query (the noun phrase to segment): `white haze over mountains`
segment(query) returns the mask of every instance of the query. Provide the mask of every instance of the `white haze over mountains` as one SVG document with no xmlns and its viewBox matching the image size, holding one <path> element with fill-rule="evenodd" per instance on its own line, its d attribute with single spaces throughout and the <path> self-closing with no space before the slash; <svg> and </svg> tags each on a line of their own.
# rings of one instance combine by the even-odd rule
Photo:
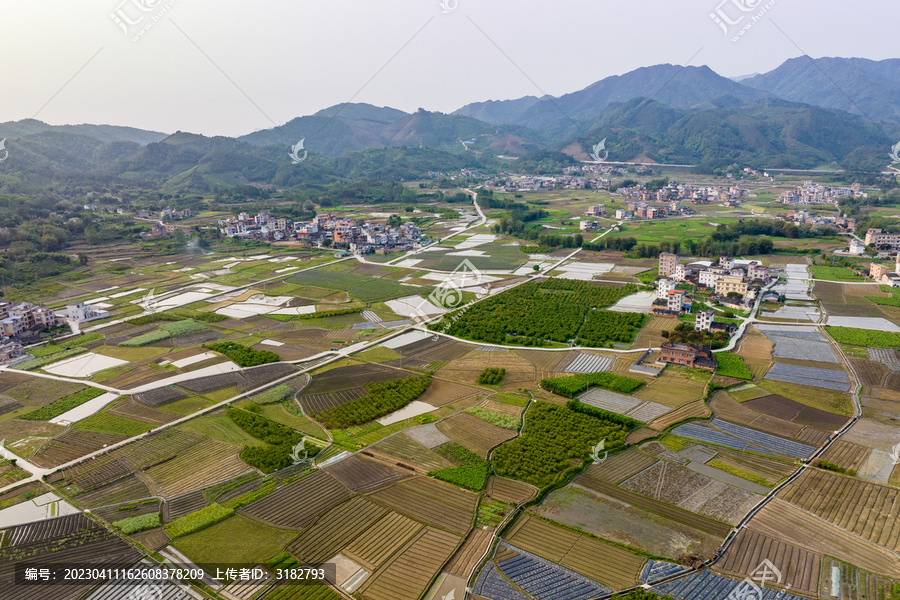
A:
<svg viewBox="0 0 900 600">
<path fill-rule="evenodd" d="M 349 100 L 413 111 L 419 107 L 448 113 L 470 102 L 572 92 L 602 78 L 659 63 L 706 65 L 726 77 L 768 71 L 794 56 L 859 56 L 878 60 L 895 56 L 900 12 L 885 0 L 852 4 L 835 0 L 777 1 L 736 44 L 709 17 L 718 8 L 733 12 L 730 0 L 682 0 L 674 3 L 655 0 L 445 0 L 446 13 L 438 0 L 351 1 L 243 0 L 83 0 L 79 2 L 0 0 L 0 51 L 3 55 L 0 122 L 34 117 L 52 124 L 103 123 L 167 132 L 181 130 L 213 135 L 241 136 Z M 127 36 L 110 14 L 135 22 Z"/>
</svg>

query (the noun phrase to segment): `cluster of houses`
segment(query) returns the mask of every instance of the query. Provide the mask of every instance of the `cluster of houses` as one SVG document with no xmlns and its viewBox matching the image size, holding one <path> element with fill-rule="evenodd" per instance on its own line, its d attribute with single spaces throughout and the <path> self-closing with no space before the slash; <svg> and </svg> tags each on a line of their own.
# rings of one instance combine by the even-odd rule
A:
<svg viewBox="0 0 900 600">
<path fill-rule="evenodd" d="M 109 312 L 85 303 L 68 304 L 65 309 L 56 311 L 26 302 L 16 303 L 4 301 L 0 303 L 0 364 L 26 355 L 22 342 L 34 337 L 39 330 L 65 324 L 69 322 L 80 323 L 109 317 Z"/>
<path fill-rule="evenodd" d="M 696 186 L 688 184 L 678 184 L 671 181 L 667 186 L 655 191 L 648 190 L 645 186 L 641 185 L 618 189 L 617 194 L 624 197 L 645 202 L 653 201 L 658 202 L 668 202 L 672 200 L 679 200 L 699 204 L 717 203 L 735 207 L 740 206 L 741 199 L 750 192 L 736 186 Z"/>
<path fill-rule="evenodd" d="M 900 255 L 898 255 L 892 271 L 890 266 L 874 263 L 870 264 L 869 276 L 873 279 L 881 284 L 893 287 L 900 287 Z"/>
<path fill-rule="evenodd" d="M 288 218 L 275 218 L 266 210 L 253 217 L 245 213 L 218 222 L 221 235 L 252 240 L 272 242 L 297 242 L 312 246 L 322 246 L 328 239 L 334 246 L 347 247 L 351 252 L 359 254 L 376 253 L 382 254 L 392 251 L 407 251 L 421 247 L 423 238 L 420 229 L 408 221 L 397 226 L 339 218 L 332 215 L 318 215 L 308 222 L 295 222 Z"/>
<path fill-rule="evenodd" d="M 881 229 L 873 229 L 867 229 L 865 240 L 865 246 L 871 245 L 877 250 L 900 251 L 900 233 L 894 233 L 886 232 Z"/>
<path fill-rule="evenodd" d="M 813 214 L 807 209 L 789 210 L 785 216 L 778 217 L 783 220 L 798 225 L 817 225 L 834 227 L 844 233 L 850 233 L 856 228 L 856 219 L 845 215 L 823 215 Z"/>
<path fill-rule="evenodd" d="M 798 204 L 802 205 L 823 204 L 837 204 L 838 200 L 845 197 L 860 198 L 867 198 L 867 193 L 862 191 L 860 183 L 855 183 L 848 187 L 832 187 L 808 181 L 793 190 L 785 191 L 780 195 L 779 202 L 785 204 Z"/>
<path fill-rule="evenodd" d="M 662 253 L 659 258 L 659 273 L 661 277 L 657 281 L 657 296 L 652 309 L 654 315 L 673 318 L 677 318 L 683 314 L 691 312 L 692 300 L 687 291 L 678 289 L 679 284 L 691 284 L 702 290 L 711 290 L 714 292 L 708 296 L 708 301 L 718 301 L 722 306 L 744 311 L 769 279 L 768 269 L 757 261 L 745 261 L 723 256 L 717 266 L 709 261 L 699 261 L 687 264 L 679 263 L 677 254 Z M 714 311 L 699 311 L 695 327 L 697 331 L 729 331 L 725 324 L 714 323 Z"/>
<path fill-rule="evenodd" d="M 510 192 L 521 192 L 541 190 L 564 189 L 609 189 L 612 184 L 612 179 L 606 177 L 585 175 L 581 176 L 567 174 L 558 176 L 511 175 L 502 175 L 486 180 L 485 185 L 488 189 Z"/>
<path fill-rule="evenodd" d="M 192 218 L 194 216 L 191 209 L 175 210 L 170 208 L 166 208 L 159 212 L 158 215 L 154 215 L 146 210 L 139 210 L 136 216 L 141 219 L 150 219 L 156 217 L 163 220 L 180 220 Z"/>
</svg>

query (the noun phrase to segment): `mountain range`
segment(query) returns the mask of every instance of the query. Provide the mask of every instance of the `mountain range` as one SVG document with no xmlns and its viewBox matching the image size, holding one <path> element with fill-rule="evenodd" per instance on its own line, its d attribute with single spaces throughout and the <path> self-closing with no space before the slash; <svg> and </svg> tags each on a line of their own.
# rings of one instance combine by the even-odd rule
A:
<svg viewBox="0 0 900 600">
<path fill-rule="evenodd" d="M 253 184 L 284 186 L 324 182 L 345 178 L 413 178 L 431 171 L 452 171 L 463 167 L 508 168 L 511 159 L 535 157 L 560 164 L 589 159 L 590 147 L 605 138 L 610 160 L 696 165 L 705 170 L 737 163 L 745 166 L 806 169 L 827 166 L 880 171 L 887 163 L 887 151 L 900 137 L 900 60 L 801 57 L 789 60 L 771 72 L 729 80 L 706 67 L 651 66 L 601 80 L 581 90 L 557 97 L 544 96 L 471 103 L 449 114 L 420 109 L 413 113 L 361 103 L 337 105 L 240 138 L 210 137 L 180 132 L 171 134 L 105 125 L 50 125 L 34 120 L 0 123 L 0 140 L 5 137 L 9 158 L 0 163 L 0 185 L 4 188 L 76 175 L 83 178 L 176 189 Z M 288 158 L 288 149 L 302 139 L 310 155 L 300 170 Z"/>
</svg>

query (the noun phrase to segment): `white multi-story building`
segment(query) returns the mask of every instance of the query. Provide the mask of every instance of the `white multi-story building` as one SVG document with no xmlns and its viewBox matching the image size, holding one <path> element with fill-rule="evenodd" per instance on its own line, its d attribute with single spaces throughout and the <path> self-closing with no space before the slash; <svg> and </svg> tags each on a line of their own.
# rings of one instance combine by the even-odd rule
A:
<svg viewBox="0 0 900 600">
<path fill-rule="evenodd" d="M 711 267 L 699 272 L 698 281 L 700 285 L 710 288 L 714 287 L 717 281 L 729 273 L 729 271 L 721 267 Z"/>
<path fill-rule="evenodd" d="M 892 250 L 896 250 L 900 249 L 900 233 L 888 233 L 884 232 L 880 229 L 869 229 L 866 234 L 865 241 L 866 245 L 873 245 L 876 249 L 880 249 L 883 247 L 887 247 Z"/>
<path fill-rule="evenodd" d="M 682 290 L 673 290 L 668 293 L 667 302 L 667 309 L 671 311 L 681 312 L 683 308 L 685 292 Z"/>
<path fill-rule="evenodd" d="M 768 275 L 768 269 L 760 263 L 755 260 L 748 265 L 747 270 L 747 276 L 752 282 L 759 279 L 763 280 L 767 279 Z"/>
<path fill-rule="evenodd" d="M 669 278 L 662 278 L 657 283 L 657 299 L 667 299 L 670 291 L 675 291 L 677 284 L 673 279 Z"/>
<path fill-rule="evenodd" d="M 79 303 L 67 305 L 61 316 L 65 317 L 68 320 L 80 323 L 109 317 L 109 312 L 95 307 L 91 305 L 80 302 Z"/>
<path fill-rule="evenodd" d="M 709 331 L 714 320 L 715 311 L 711 310 L 702 310 L 697 313 L 695 325 L 695 331 Z"/>
</svg>

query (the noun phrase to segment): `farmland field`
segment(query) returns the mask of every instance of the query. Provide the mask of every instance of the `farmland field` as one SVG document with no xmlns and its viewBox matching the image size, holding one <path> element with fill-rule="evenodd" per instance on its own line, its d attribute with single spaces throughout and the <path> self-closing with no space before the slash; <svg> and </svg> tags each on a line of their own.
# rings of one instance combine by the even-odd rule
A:
<svg viewBox="0 0 900 600">
<path fill-rule="evenodd" d="M 235 515 L 221 522 L 195 533 L 178 538 L 173 545 L 192 560 L 200 564 L 260 564 L 278 553 L 291 538 L 293 533 L 265 526 L 239 515 Z"/>
<path fill-rule="evenodd" d="M 386 515 L 389 511 L 359 496 L 354 496 L 324 514 L 287 546 L 289 552 L 305 563 L 317 566 L 324 563 L 337 554 L 346 546 L 355 540 L 367 530 Z"/>
<path fill-rule="evenodd" d="M 500 444 L 517 436 L 517 432 L 495 426 L 469 414 L 461 413 L 444 420 L 437 424 L 437 428 L 449 438 L 474 452 L 483 458 L 487 458 L 489 451 Z"/>
<path fill-rule="evenodd" d="M 431 526 L 449 531 L 459 536 L 463 536 L 471 529 L 476 507 L 476 496 L 457 487 L 428 479 L 418 477 L 412 480 L 403 481 L 370 494 L 369 498 L 385 507 Z"/>
<path fill-rule="evenodd" d="M 900 508 L 900 490 L 886 486 L 817 470 L 808 470 L 780 493 L 779 497 L 845 530 L 896 552 L 900 549 L 900 521 L 897 517 L 897 512 Z"/>
<path fill-rule="evenodd" d="M 551 493 L 541 505 L 530 509 L 539 515 L 618 543 L 627 545 L 649 553 L 674 559 L 683 552 L 696 552 L 702 555 L 710 555 L 719 545 L 721 540 L 715 536 L 651 513 L 607 498 L 577 485 L 569 485 Z"/>
<path fill-rule="evenodd" d="M 754 531 L 742 530 L 738 535 L 736 542 L 730 547 L 718 568 L 721 572 L 740 578 L 752 573 L 764 559 L 768 559 L 782 572 L 784 584 L 790 585 L 792 589 L 815 596 L 819 588 L 819 578 L 822 556 L 818 554 L 787 543 L 769 538 Z"/>
<path fill-rule="evenodd" d="M 336 479 L 323 471 L 317 471 L 283 487 L 240 510 L 241 513 L 259 522 L 283 529 L 303 529 L 321 514 L 350 497 L 352 493 Z"/>
<path fill-rule="evenodd" d="M 392 436 L 370 448 L 371 452 L 413 467 L 423 472 L 434 471 L 454 467 L 453 463 L 403 433 L 399 433 Z"/>
<path fill-rule="evenodd" d="M 601 462 L 593 464 L 585 470 L 585 473 L 599 480 L 615 484 L 629 478 L 654 464 L 658 460 L 633 447 L 614 455 Z"/>
<path fill-rule="evenodd" d="M 375 571 L 398 550 L 402 547 L 417 533 L 425 526 L 420 523 L 392 511 L 387 513 L 348 545 L 344 550 L 344 554 L 357 562 L 371 572 Z"/>
<path fill-rule="evenodd" d="M 151 482 L 151 486 L 154 492 L 165 497 L 173 497 L 201 487 L 207 487 L 250 471 L 250 467 L 241 461 L 239 455 L 239 447 L 212 440 L 203 440 L 169 460 L 146 469 L 145 473 Z"/>
<path fill-rule="evenodd" d="M 385 278 L 375 278 L 358 274 L 319 269 L 297 274 L 287 279 L 288 283 L 306 286 L 311 286 L 349 293 L 351 299 L 366 302 L 384 301 L 417 293 L 430 293 L 431 289 L 407 286 Z"/>
<path fill-rule="evenodd" d="M 804 548 L 823 555 L 833 556 L 856 565 L 869 571 L 894 577 L 900 577 L 900 566 L 895 555 L 887 549 L 850 533 L 844 529 L 830 522 L 826 521 L 779 498 L 764 507 L 749 523 L 748 529 L 776 540 L 781 540 L 798 547 Z"/>
<path fill-rule="evenodd" d="M 441 567 L 451 556 L 462 541 L 458 536 L 432 528 L 426 528 L 412 543 L 363 585 L 361 592 L 364 598 L 374 600 L 416 600 L 425 592 L 430 581 Z"/>
<path fill-rule="evenodd" d="M 367 459 L 358 455 L 354 455 L 324 469 L 354 492 L 364 492 L 372 490 L 411 476 L 409 472 L 400 470 L 377 461 Z"/>
<path fill-rule="evenodd" d="M 535 497 L 537 493 L 537 489 L 530 485 L 522 482 L 497 477 L 493 475 L 489 477 L 486 489 L 487 495 L 500 501 L 518 505 Z"/>
<path fill-rule="evenodd" d="M 488 299 L 472 306 L 463 317 L 451 323 L 448 318 L 431 327 L 435 330 L 444 331 L 451 335 L 488 343 L 527 345 L 545 345 L 552 342 L 565 342 L 576 337 L 584 325 L 585 318 L 591 308 L 612 306 L 619 298 L 635 293 L 636 287 L 630 284 L 622 286 L 594 286 L 580 281 L 550 279 L 540 283 L 529 282 L 505 293 Z"/>
<path fill-rule="evenodd" d="M 564 528 L 540 518 L 523 515 L 503 538 L 511 545 L 551 561 L 614 589 L 622 589 L 633 585 L 637 582 L 639 573 L 645 559 L 641 556 L 591 537 Z M 597 556 L 603 556 L 603 561 L 597 560 Z"/>
<path fill-rule="evenodd" d="M 684 524 L 709 533 L 721 538 L 725 537 L 731 529 L 729 525 L 683 509 L 666 502 L 661 502 L 629 491 L 601 481 L 582 473 L 572 481 L 590 490 L 650 512 L 655 513 L 673 521 Z"/>
</svg>

